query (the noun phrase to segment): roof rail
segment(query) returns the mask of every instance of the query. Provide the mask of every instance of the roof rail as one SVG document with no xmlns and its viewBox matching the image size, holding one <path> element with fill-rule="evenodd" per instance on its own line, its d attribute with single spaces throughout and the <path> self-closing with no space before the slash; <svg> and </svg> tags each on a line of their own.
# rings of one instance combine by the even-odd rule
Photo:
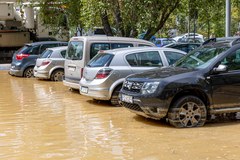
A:
<svg viewBox="0 0 240 160">
<path fill-rule="evenodd" d="M 232 46 L 240 43 L 240 37 L 239 37 L 235 39 L 229 44 Z"/>
</svg>

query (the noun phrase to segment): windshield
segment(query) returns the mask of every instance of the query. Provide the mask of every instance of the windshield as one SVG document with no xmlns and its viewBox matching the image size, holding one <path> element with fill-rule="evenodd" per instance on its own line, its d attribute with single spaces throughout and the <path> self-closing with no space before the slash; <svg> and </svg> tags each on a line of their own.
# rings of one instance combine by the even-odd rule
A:
<svg viewBox="0 0 240 160">
<path fill-rule="evenodd" d="M 113 54 L 105 53 L 98 53 L 92 60 L 91 59 L 87 65 L 89 67 L 99 67 L 108 66 L 110 63 L 114 55 Z"/>
<path fill-rule="evenodd" d="M 65 57 L 66 59 L 77 60 L 81 60 L 83 56 L 83 42 L 79 41 L 73 41 L 69 42 L 68 48 L 66 53 L 66 57 Z"/>
<path fill-rule="evenodd" d="M 225 46 L 217 47 L 210 46 L 206 46 L 204 47 L 200 47 L 197 49 L 191 52 L 176 62 L 174 66 L 176 67 L 180 67 L 194 69 L 201 69 L 206 68 L 210 65 L 212 61 L 218 57 L 219 55 L 220 54 L 228 49 L 230 47 Z"/>
<path fill-rule="evenodd" d="M 52 50 L 47 50 L 49 49 L 45 50 L 41 55 L 40 58 L 49 58 L 51 56 Z"/>
</svg>

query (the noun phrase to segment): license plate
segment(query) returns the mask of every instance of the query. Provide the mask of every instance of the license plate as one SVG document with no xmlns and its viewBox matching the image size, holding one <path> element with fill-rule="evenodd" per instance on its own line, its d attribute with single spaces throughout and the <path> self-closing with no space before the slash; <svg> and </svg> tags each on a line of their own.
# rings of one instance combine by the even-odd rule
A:
<svg viewBox="0 0 240 160">
<path fill-rule="evenodd" d="M 81 92 L 84 93 L 88 93 L 88 88 L 86 87 L 81 87 Z"/>
<path fill-rule="evenodd" d="M 129 103 L 133 103 L 133 99 L 132 96 L 130 96 L 122 94 L 121 98 L 122 96 L 122 101 Z"/>
</svg>

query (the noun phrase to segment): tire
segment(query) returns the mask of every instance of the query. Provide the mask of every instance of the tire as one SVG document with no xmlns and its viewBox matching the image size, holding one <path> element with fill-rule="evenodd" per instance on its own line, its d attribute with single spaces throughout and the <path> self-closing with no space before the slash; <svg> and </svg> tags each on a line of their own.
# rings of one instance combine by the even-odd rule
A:
<svg viewBox="0 0 240 160">
<path fill-rule="evenodd" d="M 207 119 L 207 112 L 205 104 L 197 97 L 193 96 L 184 96 L 176 101 L 170 109 L 169 108 L 168 117 L 169 123 L 173 126 L 179 128 L 184 128 L 199 127 L 204 125 Z"/>
<path fill-rule="evenodd" d="M 119 96 L 118 98 L 119 92 L 121 89 L 121 85 L 116 88 L 114 90 L 111 97 L 110 101 L 113 106 L 119 107 L 120 106 L 119 101 Z"/>
<path fill-rule="evenodd" d="M 29 67 L 26 69 L 25 70 L 23 74 L 23 77 L 30 78 L 34 77 L 33 68 L 34 67 Z"/>
<path fill-rule="evenodd" d="M 51 80 L 54 81 L 62 81 L 63 80 L 64 72 L 63 70 L 59 69 L 54 71 L 53 72 L 50 77 Z"/>
</svg>

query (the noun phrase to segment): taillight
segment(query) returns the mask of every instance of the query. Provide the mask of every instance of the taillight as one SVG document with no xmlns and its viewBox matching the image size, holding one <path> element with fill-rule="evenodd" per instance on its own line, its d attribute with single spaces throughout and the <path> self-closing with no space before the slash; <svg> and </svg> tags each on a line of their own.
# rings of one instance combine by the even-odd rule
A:
<svg viewBox="0 0 240 160">
<path fill-rule="evenodd" d="M 96 79 L 101 79 L 105 78 L 109 76 L 112 70 L 113 69 L 108 68 L 104 68 L 104 69 L 99 70 L 95 78 Z"/>
<path fill-rule="evenodd" d="M 49 65 L 48 64 L 52 61 L 46 60 L 48 61 L 43 61 L 41 64 L 41 66 Z"/>
<path fill-rule="evenodd" d="M 21 59 L 25 58 L 29 56 L 29 54 L 20 53 L 22 54 L 16 54 L 16 59 L 19 60 L 23 60 Z"/>
</svg>

